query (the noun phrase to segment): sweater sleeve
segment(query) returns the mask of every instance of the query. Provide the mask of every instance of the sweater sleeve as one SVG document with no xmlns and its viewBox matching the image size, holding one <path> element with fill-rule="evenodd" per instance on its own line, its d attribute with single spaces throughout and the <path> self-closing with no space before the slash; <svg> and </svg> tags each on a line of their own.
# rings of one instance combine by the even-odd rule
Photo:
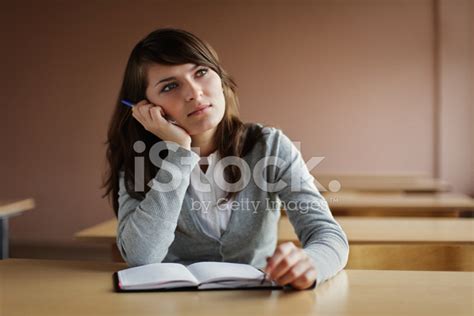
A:
<svg viewBox="0 0 474 316">
<path fill-rule="evenodd" d="M 299 151 L 286 135 L 277 130 L 273 146 L 276 146 L 275 153 L 281 163 L 281 167 L 276 173 L 275 182 L 283 181 L 287 184 L 282 190 L 278 191 L 278 195 L 301 243 L 303 249 L 313 261 L 317 270 L 317 285 L 321 284 L 344 268 L 348 260 L 349 246 L 347 238 L 341 227 L 335 220 L 324 197 L 320 194 L 314 183 L 314 178 L 310 173 Z"/>
<path fill-rule="evenodd" d="M 189 185 L 191 171 L 199 161 L 199 155 L 172 142 L 167 142 L 168 155 L 163 161 L 160 169 L 153 180 L 152 186 L 143 200 L 139 200 L 132 198 L 125 189 L 124 177 L 122 172 L 119 180 L 117 244 L 119 250 L 122 256 L 129 265 L 134 266 L 161 262 L 165 257 L 169 247 L 174 239 L 174 235 L 186 191 Z"/>
</svg>

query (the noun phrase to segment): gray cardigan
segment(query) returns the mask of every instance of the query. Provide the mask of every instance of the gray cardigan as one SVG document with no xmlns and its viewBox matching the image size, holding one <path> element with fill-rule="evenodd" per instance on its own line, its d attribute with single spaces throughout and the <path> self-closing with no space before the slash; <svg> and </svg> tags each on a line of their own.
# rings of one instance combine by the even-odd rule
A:
<svg viewBox="0 0 474 316">
<path fill-rule="evenodd" d="M 220 261 L 246 263 L 259 268 L 265 267 L 267 256 L 273 255 L 277 242 L 277 229 L 281 206 L 284 207 L 304 250 L 314 261 L 318 274 L 316 283 L 320 284 L 344 268 L 347 262 L 349 249 L 347 238 L 339 225 L 334 219 L 326 202 L 314 185 L 314 179 L 309 172 L 300 153 L 286 135 L 277 128 L 263 127 L 263 142 L 258 142 L 250 152 L 243 158 L 252 171 L 261 158 L 270 165 L 262 171 L 267 183 L 274 184 L 283 181 L 288 185 L 275 191 L 262 189 L 262 182 L 258 186 L 253 177 L 245 188 L 236 195 L 234 204 L 241 207 L 233 209 L 227 228 L 219 240 L 208 237 L 199 227 L 196 210 L 191 203 L 189 188 L 191 171 L 198 163 L 200 158 L 197 154 L 178 145 L 169 147 L 169 155 L 163 160 L 175 165 L 181 172 L 182 177 L 176 189 L 166 192 L 150 189 L 143 200 L 133 199 L 126 191 L 122 172 L 120 179 L 117 242 L 118 248 L 126 262 L 131 266 L 162 262 L 176 262 L 187 264 L 199 261 Z M 165 184 L 171 180 L 171 173 L 161 168 L 154 179 Z M 296 191 L 290 184 L 301 184 Z M 275 157 L 280 162 L 275 164 Z"/>
</svg>

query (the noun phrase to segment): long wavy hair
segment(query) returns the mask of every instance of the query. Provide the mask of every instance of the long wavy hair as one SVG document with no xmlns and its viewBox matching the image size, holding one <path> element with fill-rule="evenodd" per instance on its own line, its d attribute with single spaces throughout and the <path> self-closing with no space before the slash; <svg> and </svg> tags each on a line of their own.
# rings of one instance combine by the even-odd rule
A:
<svg viewBox="0 0 474 316">
<path fill-rule="evenodd" d="M 147 75 L 148 66 L 156 63 L 166 65 L 177 65 L 192 63 L 211 68 L 220 76 L 226 103 L 224 117 L 218 125 L 214 138 L 218 153 L 221 158 L 231 156 L 244 157 L 261 138 L 261 128 L 257 128 L 251 124 L 245 124 L 240 120 L 238 111 L 239 103 L 236 93 L 237 85 L 228 73 L 222 68 L 215 50 L 206 42 L 186 31 L 173 28 L 162 28 L 152 32 L 137 44 L 133 49 L 127 63 L 122 84 L 108 130 L 106 145 L 106 154 L 107 168 L 103 178 L 104 197 L 108 197 L 116 216 L 118 212 L 119 172 L 124 171 L 125 186 L 128 194 L 132 197 L 141 200 L 151 188 L 145 185 L 145 191 L 135 191 L 135 181 L 144 181 L 148 184 L 160 169 L 152 163 L 149 157 L 149 150 L 157 142 L 162 140 L 146 130 L 131 114 L 131 110 L 120 103 L 122 99 L 137 101 L 146 99 Z M 139 140 L 145 143 L 147 149 L 139 156 L 144 157 L 144 179 L 134 179 L 135 152 L 133 148 L 134 143 Z M 232 164 L 224 169 L 224 177 L 230 184 L 240 180 L 240 169 Z M 238 192 L 227 192 L 226 198 L 231 200 Z M 165 158 L 168 153 L 164 150 L 165 155 L 160 158 Z"/>
</svg>

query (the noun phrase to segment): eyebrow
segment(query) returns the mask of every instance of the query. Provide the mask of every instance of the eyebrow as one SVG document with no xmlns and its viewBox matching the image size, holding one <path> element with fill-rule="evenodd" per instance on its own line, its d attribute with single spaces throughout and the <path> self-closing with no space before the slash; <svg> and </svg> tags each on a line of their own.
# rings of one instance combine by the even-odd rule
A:
<svg viewBox="0 0 474 316">
<path fill-rule="evenodd" d="M 167 77 L 169 78 L 165 78 L 156 83 L 154 86 L 155 87 L 161 83 L 164 82 L 174 80 L 176 80 L 176 77 Z M 191 71 L 192 71 L 198 67 L 200 66 L 196 64 L 191 68 L 190 72 Z"/>
</svg>

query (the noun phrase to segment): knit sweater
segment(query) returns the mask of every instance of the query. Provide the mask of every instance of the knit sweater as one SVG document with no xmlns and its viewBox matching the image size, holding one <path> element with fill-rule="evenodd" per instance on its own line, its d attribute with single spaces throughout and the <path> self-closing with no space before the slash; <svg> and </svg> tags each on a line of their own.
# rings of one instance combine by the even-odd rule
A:
<svg viewBox="0 0 474 316">
<path fill-rule="evenodd" d="M 257 143 L 242 159 L 243 164 L 248 166 L 252 174 L 248 182 L 229 203 L 232 208 L 232 213 L 226 229 L 219 239 L 212 238 L 203 232 L 198 223 L 197 212 L 202 211 L 191 198 L 190 189 L 191 172 L 200 160 L 199 154 L 171 142 L 166 142 L 170 153 L 163 160 L 163 168 L 159 170 L 153 180 L 157 183 L 174 183 L 174 188 L 163 190 L 166 185 L 161 187 L 153 186 L 142 200 L 132 198 L 126 191 L 122 172 L 119 181 L 119 198 L 117 242 L 118 248 L 126 262 L 131 266 L 162 262 L 177 262 L 185 264 L 201 261 L 219 261 L 245 263 L 264 269 L 267 257 L 273 255 L 277 244 L 277 229 L 282 207 L 284 208 L 304 251 L 310 256 L 316 268 L 318 285 L 342 270 L 347 263 L 349 248 L 346 235 L 331 214 L 327 203 L 318 191 L 301 155 L 289 138 L 279 128 L 263 127 L 263 141 Z"/>
</svg>

